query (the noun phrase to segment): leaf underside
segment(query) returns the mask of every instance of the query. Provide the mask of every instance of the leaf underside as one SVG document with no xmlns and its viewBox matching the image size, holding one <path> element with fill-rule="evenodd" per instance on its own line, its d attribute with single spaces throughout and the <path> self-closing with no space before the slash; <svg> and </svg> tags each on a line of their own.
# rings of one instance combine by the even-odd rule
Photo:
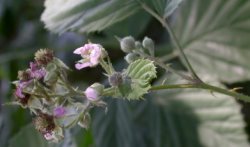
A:
<svg viewBox="0 0 250 147">
<path fill-rule="evenodd" d="M 187 56 L 195 70 L 200 75 L 208 73 L 213 80 L 217 79 L 229 83 L 240 81 L 249 80 L 250 78 L 250 66 L 249 62 L 250 54 L 249 46 L 250 30 L 250 1 L 242 0 L 226 0 L 228 1 L 220 0 L 213 1 L 199 0 L 186 0 L 178 10 L 176 17 L 177 21 L 173 23 L 174 25 L 174 30 Z"/>
<path fill-rule="evenodd" d="M 64 0 L 45 0 L 45 9 L 42 15 L 41 20 L 45 23 L 45 27 L 51 31 L 55 33 L 62 33 L 68 31 L 74 31 L 82 33 L 88 33 L 96 31 L 101 31 L 135 14 L 142 11 L 141 3 L 144 3 L 150 6 L 162 15 L 166 17 L 172 14 L 174 10 L 178 7 L 182 0 L 158 0 L 154 1 L 148 0 L 141 0 L 140 2 L 137 0 L 114 0 L 110 1 L 96 0 L 75 0 L 72 4 L 72 1 Z M 142 20 L 143 22 L 143 18 L 139 18 Z"/>
</svg>

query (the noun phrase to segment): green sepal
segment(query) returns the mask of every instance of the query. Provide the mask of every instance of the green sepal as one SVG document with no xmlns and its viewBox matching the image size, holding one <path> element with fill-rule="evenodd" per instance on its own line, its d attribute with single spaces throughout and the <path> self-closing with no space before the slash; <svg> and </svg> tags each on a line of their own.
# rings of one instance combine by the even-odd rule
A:
<svg viewBox="0 0 250 147">
<path fill-rule="evenodd" d="M 148 93 L 148 91 L 151 87 L 151 80 L 157 77 L 156 72 L 156 68 L 152 61 L 145 59 L 138 59 L 130 64 L 123 74 L 125 75 L 124 77 L 123 84 L 121 84 L 118 88 L 114 88 L 114 92 L 113 92 L 115 97 L 121 97 L 125 98 L 129 100 L 137 100 L 143 97 L 143 95 Z"/>
<path fill-rule="evenodd" d="M 46 74 L 44 78 L 44 82 L 49 85 L 54 85 L 56 82 L 58 78 L 57 69 L 56 63 L 55 65 L 52 61 L 52 63 L 49 63 L 46 68 Z"/>
<path fill-rule="evenodd" d="M 70 70 L 71 70 L 64 62 L 59 59 L 55 57 L 54 58 L 53 62 L 59 67 L 63 69 Z"/>
</svg>

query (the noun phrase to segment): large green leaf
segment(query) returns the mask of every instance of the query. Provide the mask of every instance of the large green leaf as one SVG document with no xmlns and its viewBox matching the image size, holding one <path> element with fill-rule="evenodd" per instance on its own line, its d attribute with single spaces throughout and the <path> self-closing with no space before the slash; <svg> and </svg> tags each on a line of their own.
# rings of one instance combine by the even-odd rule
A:
<svg viewBox="0 0 250 147">
<path fill-rule="evenodd" d="M 146 0 L 141 0 L 139 3 L 139 0 L 114 0 L 110 1 L 96 0 L 75 0 L 74 2 L 67 0 L 45 0 L 45 10 L 42 15 L 41 20 L 45 23 L 45 27 L 53 32 L 58 33 L 62 33 L 66 31 L 70 31 L 85 32 L 87 33 L 95 31 L 100 31 L 116 23 L 121 21 L 142 10 L 141 3 L 145 3 L 156 10 L 157 12 L 166 17 L 173 13 L 173 12 L 177 7 L 182 0 L 158 0 L 154 1 Z M 144 16 L 139 19 L 144 20 Z M 134 26 L 138 26 L 138 24 L 134 24 Z"/>
<path fill-rule="evenodd" d="M 96 147 L 139 147 L 137 146 L 143 147 L 146 145 L 145 144 L 141 130 L 135 124 L 133 121 L 133 113 L 134 113 L 131 109 L 130 105 L 133 101 L 129 102 L 125 100 L 121 100 L 113 99 L 110 98 L 108 101 L 108 109 L 109 109 L 107 113 L 102 112 L 104 110 L 96 111 L 93 122 L 94 138 L 96 145 Z"/>
<path fill-rule="evenodd" d="M 174 11 L 179 5 L 183 0 L 153 0 L 149 2 L 152 2 L 148 4 L 151 4 L 158 13 L 161 16 L 165 17 L 165 18 L 171 15 Z"/>
<path fill-rule="evenodd" d="M 249 41 L 250 35 L 250 1 L 246 0 L 186 0 L 180 8 L 176 16 L 177 21 L 173 23 L 175 32 L 189 59 L 195 70 L 200 74 L 209 73 L 211 78 L 229 82 L 241 81 L 250 79 L 250 66 L 249 62 L 250 54 L 250 45 Z"/>
<path fill-rule="evenodd" d="M 160 107 L 155 108 L 151 114 L 153 116 L 157 115 L 153 124 L 154 124 L 152 130 L 157 134 L 162 136 L 162 140 L 161 144 L 167 144 L 170 146 L 187 146 L 193 147 L 199 146 L 214 147 L 231 146 L 229 147 L 239 146 L 244 147 L 249 146 L 246 133 L 244 130 L 245 126 L 242 116 L 240 112 L 240 105 L 236 101 L 236 100 L 230 97 L 216 93 L 212 93 L 209 91 L 197 89 L 180 89 L 176 90 L 169 90 L 161 91 L 156 94 L 154 98 L 156 103 Z M 176 83 L 177 79 L 178 78 L 170 77 L 168 83 Z M 164 133 L 165 131 L 169 133 L 169 140 L 165 139 L 164 141 Z M 167 127 L 160 128 L 158 125 L 167 125 Z M 215 85 L 222 86 L 214 82 Z"/>
<path fill-rule="evenodd" d="M 165 18 L 171 15 L 174 11 L 179 5 L 183 0 L 166 0 L 166 3 L 164 11 L 164 16 Z"/>
<path fill-rule="evenodd" d="M 157 94 L 152 93 L 151 98 L 149 98 L 144 101 L 135 101 L 129 103 L 118 100 L 112 100 L 108 104 L 109 110 L 107 114 L 99 112 L 94 116 L 94 136 L 97 147 L 150 147 L 205 147 L 222 147 L 227 146 L 234 147 L 236 146 L 245 147 L 249 146 L 246 133 L 244 131 L 245 124 L 243 123 L 243 119 L 240 112 L 240 107 L 234 99 L 220 94 L 212 94 L 208 91 L 196 90 L 167 90 L 156 93 Z M 176 78 L 168 77 L 168 83 L 176 82 Z"/>
<path fill-rule="evenodd" d="M 114 0 L 110 1 L 94 0 L 77 0 L 73 2 L 66 0 L 59 0 L 53 1 L 47 0 L 45 3 L 45 7 L 46 7 L 41 19 L 45 22 L 46 27 L 52 31 L 57 33 L 61 33 L 65 31 L 71 31 L 86 32 L 99 31 L 104 29 L 110 26 L 115 23 L 120 21 L 128 17 L 136 12 L 140 9 L 140 4 L 132 0 Z"/>
</svg>

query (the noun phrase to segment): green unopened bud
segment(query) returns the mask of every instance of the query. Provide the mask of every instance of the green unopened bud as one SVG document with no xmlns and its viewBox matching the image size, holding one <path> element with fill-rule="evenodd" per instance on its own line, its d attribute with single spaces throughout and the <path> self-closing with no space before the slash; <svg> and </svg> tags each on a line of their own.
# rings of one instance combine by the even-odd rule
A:
<svg viewBox="0 0 250 147">
<path fill-rule="evenodd" d="M 136 49 L 138 49 L 142 48 L 142 46 L 141 42 L 137 41 L 136 40 L 135 45 Z"/>
<path fill-rule="evenodd" d="M 42 49 L 38 50 L 35 54 L 35 59 L 38 65 L 45 66 L 53 60 L 54 56 L 53 51 L 48 49 Z"/>
<path fill-rule="evenodd" d="M 45 76 L 44 78 L 44 82 L 48 85 L 50 86 L 55 85 L 58 79 L 57 66 L 55 64 L 51 63 L 47 65 L 46 70 L 47 71 Z"/>
<path fill-rule="evenodd" d="M 155 45 L 154 44 L 153 40 L 147 37 L 145 37 L 142 43 L 143 47 L 147 49 L 148 49 L 148 50 L 150 54 L 150 55 L 154 56 Z"/>
<path fill-rule="evenodd" d="M 126 61 L 126 62 L 130 64 L 131 63 L 138 59 L 139 59 L 139 55 L 135 53 L 131 53 L 127 54 L 124 58 Z"/>
<path fill-rule="evenodd" d="M 129 37 L 126 37 L 122 39 L 121 40 L 120 42 L 121 50 L 125 52 L 126 53 L 128 53 L 135 49 L 135 41 L 133 37 L 131 36 L 127 36 Z"/>
<path fill-rule="evenodd" d="M 116 72 L 114 73 L 110 76 L 109 77 L 109 82 L 111 86 L 120 86 L 118 85 L 122 84 L 123 80 L 122 74 L 120 72 Z"/>
</svg>

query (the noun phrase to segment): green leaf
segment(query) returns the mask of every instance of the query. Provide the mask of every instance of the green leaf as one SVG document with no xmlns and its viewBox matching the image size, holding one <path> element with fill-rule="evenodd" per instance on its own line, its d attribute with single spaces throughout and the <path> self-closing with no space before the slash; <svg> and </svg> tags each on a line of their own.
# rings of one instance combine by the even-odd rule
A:
<svg viewBox="0 0 250 147">
<path fill-rule="evenodd" d="M 10 126 L 11 128 L 11 122 L 14 121 L 10 119 L 10 112 L 9 110 L 5 108 L 6 109 L 2 109 L 2 111 L 0 113 L 0 132 L 3 132 L 0 135 L 0 146 L 4 146 L 3 147 L 7 145 L 11 129 Z"/>
<path fill-rule="evenodd" d="M 131 111 L 130 106 L 131 102 L 126 101 L 122 100 L 111 99 L 109 98 L 108 102 L 109 108 L 109 110 L 106 115 L 103 111 L 99 109 L 100 111 L 97 110 L 94 116 L 93 121 L 93 128 L 94 132 L 93 133 L 96 146 L 97 147 L 136 147 L 140 146 L 141 147 L 145 145 L 144 140 L 140 137 L 141 133 L 137 128 L 133 121 L 133 111 Z"/>
<path fill-rule="evenodd" d="M 164 18 L 166 18 L 171 15 L 174 11 L 179 5 L 183 0 L 167 0 L 167 2 L 166 6 L 164 10 Z"/>
<path fill-rule="evenodd" d="M 190 0 L 186 0 L 183 4 L 176 16 L 177 22 L 174 22 L 174 30 L 192 65 L 197 72 L 202 75 L 208 73 L 212 79 L 216 79 L 228 82 L 233 82 L 246 80 L 250 80 L 250 66 L 249 62 L 250 54 L 249 46 L 250 30 L 250 1 L 242 0 L 222 0 L 210 1 Z"/>
<path fill-rule="evenodd" d="M 31 124 L 30 124 L 20 130 L 14 137 L 10 139 L 9 143 L 9 147 L 22 147 L 20 146 L 27 147 L 49 147 L 48 143 L 47 142 L 38 131 L 35 130 L 33 125 Z"/>
<path fill-rule="evenodd" d="M 66 31 L 71 31 L 86 32 L 88 33 L 94 31 L 100 31 L 130 16 L 135 13 L 140 9 L 140 5 L 136 1 L 132 0 L 115 0 L 111 1 L 93 0 L 77 0 L 72 3 L 71 1 L 61 0 L 54 1 L 46 0 L 45 3 L 45 10 L 42 15 L 41 20 L 45 23 L 45 27 L 52 31 L 56 33 L 62 33 Z"/>
<path fill-rule="evenodd" d="M 46 0 L 45 3 L 45 9 L 42 15 L 41 20 L 45 23 L 45 27 L 51 31 L 57 33 L 62 33 L 66 31 L 76 31 L 82 33 L 87 33 L 95 31 L 101 31 L 111 26 L 116 23 L 121 21 L 129 17 L 138 12 L 142 12 L 147 13 L 141 10 L 141 4 L 136 0 L 115 0 L 111 1 L 93 0 L 77 0 L 72 3 L 71 1 L 61 0 L 54 1 Z M 182 0 L 160 0 L 152 1 L 148 0 L 144 0 L 141 2 L 154 7 L 162 16 L 167 17 L 172 14 Z M 138 24 L 133 24 L 136 25 L 138 26 Z"/>
<path fill-rule="evenodd" d="M 50 85 L 52 85 L 56 84 L 57 79 L 58 81 L 58 76 L 57 69 L 56 65 L 52 63 L 51 63 L 47 65 L 46 70 L 46 74 L 44 78 L 44 82 Z"/>
<path fill-rule="evenodd" d="M 205 147 L 237 146 L 244 147 L 250 146 L 247 140 L 247 136 L 244 130 L 245 125 L 241 114 L 239 104 L 233 99 L 229 97 L 215 93 L 212 95 L 209 91 L 195 90 L 167 90 L 155 93 L 152 93 L 151 98 L 149 98 L 144 101 L 131 101 L 129 102 L 121 100 L 112 99 L 108 101 L 109 110 L 107 114 L 97 111 L 94 116 L 93 125 L 96 147 L 127 147 L 125 146 L 134 147 L 140 146 L 143 147 Z M 178 78 L 168 77 L 168 83 L 176 82 Z"/>
<path fill-rule="evenodd" d="M 127 75 L 133 79 L 141 80 L 145 80 L 148 84 L 152 79 L 156 78 L 156 68 L 152 61 L 151 61 L 147 59 L 139 59 L 135 61 L 129 65 L 126 72 L 127 72 Z"/>
<path fill-rule="evenodd" d="M 151 87 L 151 85 L 150 83 L 152 79 L 156 78 L 156 68 L 153 63 L 152 61 L 145 59 L 140 59 L 135 61 L 129 65 L 126 71 L 126 75 L 130 78 L 131 78 L 131 88 L 127 88 L 125 89 L 129 91 L 126 91 L 127 95 L 126 98 L 129 99 L 137 99 L 141 98 L 144 94 L 146 94 Z"/>
<path fill-rule="evenodd" d="M 76 144 L 74 139 L 72 139 L 72 136 L 69 131 L 66 131 L 64 140 L 62 142 L 55 144 L 57 143 L 53 143 L 49 142 L 43 138 L 43 136 L 34 128 L 33 124 L 29 124 L 21 129 L 18 133 L 9 140 L 9 147 L 76 147 Z"/>
<path fill-rule="evenodd" d="M 179 5 L 183 0 L 153 0 L 155 1 L 151 1 L 151 2 L 155 9 L 158 13 L 159 15 L 164 17 L 165 18 L 166 18 L 171 15 L 174 11 Z"/>
<path fill-rule="evenodd" d="M 75 136 L 78 147 L 95 147 L 94 144 L 93 136 L 91 130 L 89 129 L 84 129 L 75 127 L 74 129 L 77 129 L 78 133 Z"/>
<path fill-rule="evenodd" d="M 156 136 L 160 135 L 161 136 L 165 134 L 161 132 L 167 132 L 170 139 L 165 141 L 163 136 L 161 139 L 161 145 L 166 144 L 170 146 L 204 146 L 209 147 L 232 146 L 243 146 L 241 147 L 250 146 L 247 140 L 247 136 L 244 129 L 245 125 L 241 113 L 241 109 L 239 105 L 235 100 L 230 97 L 216 93 L 212 93 L 209 91 L 197 89 L 181 89 L 175 90 L 171 90 L 159 91 L 154 98 L 155 103 L 159 105 L 159 107 L 151 109 L 151 117 L 157 116 L 153 119 L 158 120 L 150 122 L 153 124 L 151 130 L 155 132 L 151 135 L 157 140 Z M 168 83 L 177 83 L 177 78 L 169 77 Z M 213 85 L 223 87 L 215 82 Z M 158 125 L 167 125 L 167 127 L 162 126 L 158 127 Z"/>
</svg>

